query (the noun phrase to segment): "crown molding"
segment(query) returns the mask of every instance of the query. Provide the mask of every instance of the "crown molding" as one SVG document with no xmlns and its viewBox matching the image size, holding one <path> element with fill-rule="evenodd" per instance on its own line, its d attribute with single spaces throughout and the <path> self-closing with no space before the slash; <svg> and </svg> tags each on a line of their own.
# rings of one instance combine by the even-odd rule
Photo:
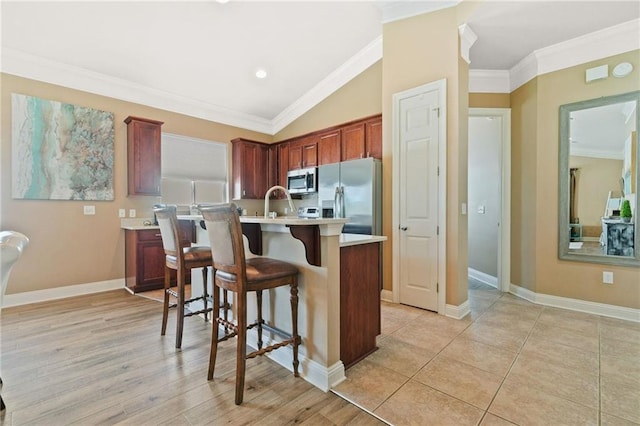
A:
<svg viewBox="0 0 640 426">
<path fill-rule="evenodd" d="M 620 160 L 624 160 L 624 152 L 616 151 L 611 151 L 594 149 L 582 148 L 572 145 L 571 148 L 571 156 L 576 156 L 594 158 L 603 159 Z"/>
<path fill-rule="evenodd" d="M 272 131 L 274 134 L 281 130 L 333 93 L 338 89 L 382 58 L 383 52 L 383 48 L 382 35 L 380 35 L 359 52 L 334 71 L 305 94 L 285 109 L 273 120 Z"/>
<path fill-rule="evenodd" d="M 489 92 L 500 93 L 508 93 L 512 92 L 537 76 L 623 53 L 640 49 L 640 18 L 544 48 L 532 52 L 508 71 L 496 70 L 470 70 L 469 84 L 470 92 L 485 93 Z M 504 87 L 505 81 L 500 82 L 500 79 L 505 79 L 504 72 L 508 73 L 508 88 Z"/>
<path fill-rule="evenodd" d="M 600 59 L 634 50 L 640 49 L 640 19 L 636 19 L 601 30 L 535 51 L 538 62 L 538 75 L 544 74 Z"/>
<path fill-rule="evenodd" d="M 242 113 L 182 96 L 148 87 L 81 68 L 54 61 L 8 48 L 3 48 L 0 70 L 5 73 L 96 94 L 153 107 L 215 122 L 272 135 L 282 129 L 382 58 L 382 36 L 379 36 L 310 90 L 294 102 L 271 121 L 257 116 Z"/>
<path fill-rule="evenodd" d="M 469 25 L 465 23 L 458 27 L 459 31 L 460 41 L 460 54 L 463 59 L 470 65 L 470 55 L 469 57 L 470 50 L 474 43 L 477 41 L 478 37 L 473 31 Z"/>
<path fill-rule="evenodd" d="M 391 1 L 377 1 L 379 10 L 380 8 L 382 15 L 381 23 L 384 24 L 439 10 L 444 9 L 458 5 L 463 0 L 437 1 L 411 1 L 393 0 Z"/>
<path fill-rule="evenodd" d="M 228 109 L 164 91 L 150 88 L 136 83 L 54 61 L 8 48 L 2 48 L 2 72 L 96 94 L 153 107 L 186 115 L 264 133 L 270 133 L 272 129 L 271 121 L 258 117 L 233 111 Z"/>
</svg>

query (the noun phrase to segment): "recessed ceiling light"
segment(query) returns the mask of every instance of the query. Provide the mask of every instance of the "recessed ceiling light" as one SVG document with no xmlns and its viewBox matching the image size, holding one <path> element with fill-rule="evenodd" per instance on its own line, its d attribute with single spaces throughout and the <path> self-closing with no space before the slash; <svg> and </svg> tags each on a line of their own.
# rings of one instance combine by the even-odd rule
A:
<svg viewBox="0 0 640 426">
<path fill-rule="evenodd" d="M 216 0 L 217 2 L 223 4 L 228 2 L 230 0 Z"/>
<path fill-rule="evenodd" d="M 263 69 L 258 69 L 255 74 L 257 78 L 262 79 L 266 78 L 267 74 L 267 72 Z"/>
</svg>

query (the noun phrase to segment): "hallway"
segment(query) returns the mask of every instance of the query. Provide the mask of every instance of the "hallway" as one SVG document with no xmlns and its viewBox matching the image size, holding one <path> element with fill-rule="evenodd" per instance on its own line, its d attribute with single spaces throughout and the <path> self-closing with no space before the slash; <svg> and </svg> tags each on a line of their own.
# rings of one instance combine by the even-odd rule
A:
<svg viewBox="0 0 640 426">
<path fill-rule="evenodd" d="M 335 392 L 389 422 L 398 425 L 418 424 L 485 425 L 544 425 L 553 424 L 576 425 L 627 425 L 640 423 L 640 324 L 594 315 L 536 305 L 469 279 L 471 314 L 462 320 L 455 320 L 408 306 L 382 303 L 382 335 L 378 338 L 379 350 L 347 371 L 347 380 L 336 387 Z"/>
</svg>

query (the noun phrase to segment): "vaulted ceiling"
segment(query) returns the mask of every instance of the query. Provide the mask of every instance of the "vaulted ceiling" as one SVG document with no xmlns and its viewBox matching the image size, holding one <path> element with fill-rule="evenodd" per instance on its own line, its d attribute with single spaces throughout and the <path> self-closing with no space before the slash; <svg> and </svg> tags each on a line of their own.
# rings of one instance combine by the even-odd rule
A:
<svg viewBox="0 0 640 426">
<path fill-rule="evenodd" d="M 37 2 L 1 1 L 2 71 L 10 73 L 269 133 L 276 132 L 382 57 L 382 30 L 383 22 L 459 3 L 427 1 L 231 1 L 223 4 L 213 1 L 116 2 L 112 1 Z M 525 1 L 497 2 L 487 1 L 478 6 L 468 22 L 478 38 L 471 51 L 471 69 L 505 70 L 511 68 L 533 51 L 640 17 L 640 1 Z M 267 77 L 259 80 L 255 75 L 257 69 L 265 69 Z"/>
</svg>

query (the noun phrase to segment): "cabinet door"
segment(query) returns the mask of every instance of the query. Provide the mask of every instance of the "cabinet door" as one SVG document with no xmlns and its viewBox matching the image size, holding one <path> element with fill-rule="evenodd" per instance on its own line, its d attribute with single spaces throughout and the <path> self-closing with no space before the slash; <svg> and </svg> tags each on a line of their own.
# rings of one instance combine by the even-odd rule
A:
<svg viewBox="0 0 640 426">
<path fill-rule="evenodd" d="M 233 199 L 256 199 L 263 198 L 268 188 L 269 182 L 267 173 L 269 158 L 269 146 L 261 143 L 237 139 L 232 141 L 233 175 Z"/>
<path fill-rule="evenodd" d="M 320 165 L 336 163 L 341 161 L 341 130 L 333 130 L 319 135 L 318 148 L 318 164 Z"/>
<path fill-rule="evenodd" d="M 287 177 L 287 173 L 289 170 L 289 143 L 285 142 L 277 145 L 277 182 L 276 184 L 287 188 L 288 182 Z M 284 191 L 273 191 L 277 198 L 282 199 L 286 198 Z"/>
<path fill-rule="evenodd" d="M 363 123 L 356 124 L 344 127 L 342 131 L 342 161 L 364 158 L 365 156 L 365 124 Z"/>
<path fill-rule="evenodd" d="M 137 248 L 138 252 L 137 259 L 138 259 L 137 270 L 137 285 L 143 288 L 148 288 L 151 286 L 161 285 L 164 281 L 164 274 L 165 256 L 162 241 L 155 240 L 153 241 L 140 241 Z"/>
<path fill-rule="evenodd" d="M 303 149 L 303 145 L 302 141 L 295 141 L 290 143 L 289 152 L 289 160 L 288 165 L 289 163 L 288 169 L 293 170 L 302 169 Z"/>
<path fill-rule="evenodd" d="M 128 159 L 128 195 L 152 195 L 157 196 L 161 195 L 160 185 L 161 175 L 161 128 L 162 122 L 131 117 L 127 117 L 125 121 L 127 125 Z"/>
<path fill-rule="evenodd" d="M 277 145 L 273 144 L 268 146 L 268 157 L 267 168 L 268 182 L 267 189 L 273 186 L 278 184 L 278 152 Z"/>
<path fill-rule="evenodd" d="M 382 117 L 377 117 L 377 118 L 369 120 L 365 123 L 366 131 L 366 157 L 371 157 L 379 159 L 382 159 Z"/>
<path fill-rule="evenodd" d="M 302 159 L 302 164 L 303 168 L 314 167 L 318 165 L 318 148 L 317 137 L 311 137 L 305 139 L 303 144 Z"/>
</svg>

